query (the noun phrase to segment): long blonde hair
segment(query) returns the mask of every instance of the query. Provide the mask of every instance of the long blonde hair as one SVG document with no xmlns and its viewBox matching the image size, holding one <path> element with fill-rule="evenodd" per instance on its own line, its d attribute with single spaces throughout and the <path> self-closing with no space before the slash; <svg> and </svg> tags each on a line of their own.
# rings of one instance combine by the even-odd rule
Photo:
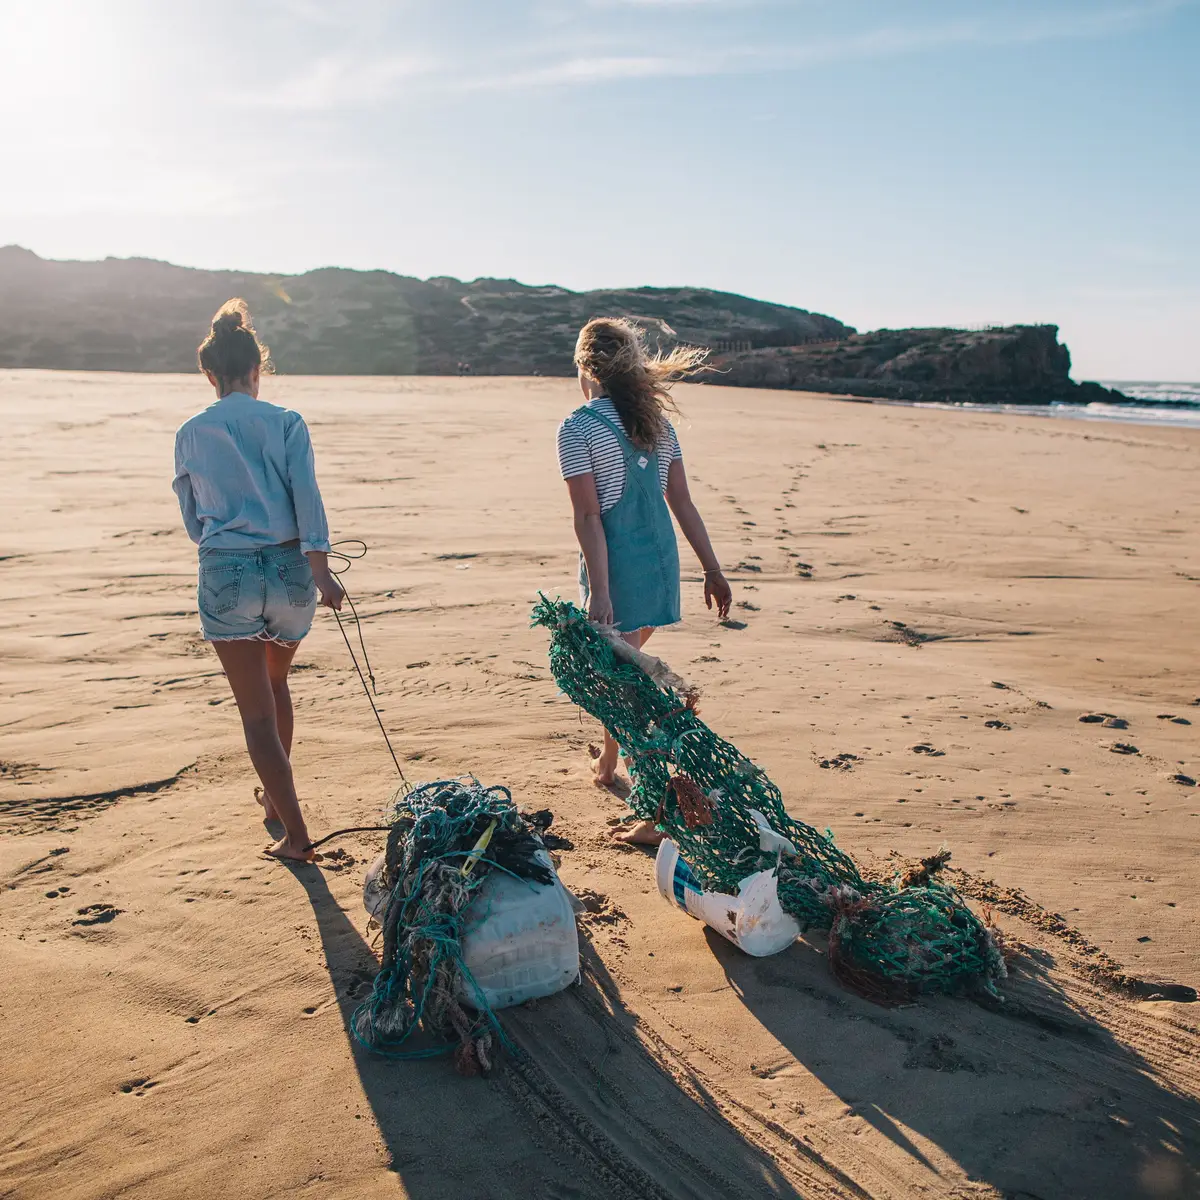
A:
<svg viewBox="0 0 1200 1200">
<path fill-rule="evenodd" d="M 704 348 L 677 346 L 667 354 L 648 354 L 644 329 L 623 318 L 596 318 L 588 322 L 579 333 L 574 358 L 576 366 L 605 389 L 616 409 L 629 440 L 640 449 L 653 450 L 665 426 L 667 412 L 678 412 L 669 390 L 671 384 L 703 370 L 710 351 Z"/>
</svg>

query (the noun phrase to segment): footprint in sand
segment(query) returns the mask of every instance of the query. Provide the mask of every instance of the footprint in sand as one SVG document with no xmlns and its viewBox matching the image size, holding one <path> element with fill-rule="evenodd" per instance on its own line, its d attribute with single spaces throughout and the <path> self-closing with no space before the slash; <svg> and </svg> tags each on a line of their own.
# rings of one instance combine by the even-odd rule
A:
<svg viewBox="0 0 1200 1200">
<path fill-rule="evenodd" d="M 839 753 L 830 758 L 817 760 L 819 766 L 823 769 L 830 769 L 848 771 L 853 769 L 854 764 L 860 761 L 860 757 L 850 753 Z"/>
<path fill-rule="evenodd" d="M 351 999 L 357 999 L 373 990 L 376 976 L 374 972 L 355 967 L 347 973 L 345 995 Z"/>
<path fill-rule="evenodd" d="M 1137 755 L 1141 753 L 1138 747 L 1128 743 L 1117 742 L 1110 745 L 1108 748 L 1111 752 L 1124 755 Z"/>
<path fill-rule="evenodd" d="M 0 760 L 0 779 L 13 780 L 21 779 L 36 773 L 49 772 L 52 768 L 41 767 L 34 764 Z"/>
<path fill-rule="evenodd" d="M 98 903 L 85 906 L 77 910 L 79 918 L 71 923 L 76 926 L 91 926 L 110 922 L 125 911 L 107 903 Z"/>
<path fill-rule="evenodd" d="M 1095 724 L 1100 724 L 1108 728 L 1121 729 L 1128 728 L 1128 720 L 1109 713 L 1088 713 L 1081 715 L 1078 719 L 1080 723 Z"/>
<path fill-rule="evenodd" d="M 888 631 L 878 640 L 890 642 L 899 642 L 914 648 L 918 648 L 928 641 L 936 640 L 936 635 L 925 634 L 909 626 L 904 622 L 892 620 L 885 620 L 883 625 L 888 626 Z"/>
<path fill-rule="evenodd" d="M 147 1078 L 138 1078 L 128 1081 L 121 1085 L 119 1090 L 125 1094 L 131 1094 L 139 1096 L 143 1095 L 149 1090 L 157 1086 L 157 1082 Z"/>
<path fill-rule="evenodd" d="M 338 848 L 323 855 L 321 861 L 322 869 L 337 872 L 355 866 L 358 860 L 344 849 Z"/>
<path fill-rule="evenodd" d="M 607 895 L 590 889 L 583 889 L 573 894 L 581 909 L 577 914 L 578 919 L 595 924 L 614 924 L 627 921 L 628 917 Z"/>
<path fill-rule="evenodd" d="M 1003 721 L 994 719 L 985 722 L 985 727 L 1000 730 L 1011 730 L 1011 726 Z"/>
<path fill-rule="evenodd" d="M 928 1069 L 940 1072 L 957 1072 L 962 1071 L 977 1073 L 979 1068 L 955 1049 L 956 1044 L 953 1038 L 944 1034 L 936 1034 L 921 1042 L 913 1042 L 903 1063 L 904 1068 L 912 1070 L 921 1069 Z"/>
<path fill-rule="evenodd" d="M 944 751 L 934 748 L 931 744 L 925 743 L 920 743 L 911 747 L 912 753 L 922 754 L 935 757 L 944 756 Z"/>
<path fill-rule="evenodd" d="M 1190 719 L 1180 717 L 1173 714 L 1158 714 L 1156 719 L 1168 721 L 1175 724 L 1182 725 L 1191 725 Z"/>
</svg>

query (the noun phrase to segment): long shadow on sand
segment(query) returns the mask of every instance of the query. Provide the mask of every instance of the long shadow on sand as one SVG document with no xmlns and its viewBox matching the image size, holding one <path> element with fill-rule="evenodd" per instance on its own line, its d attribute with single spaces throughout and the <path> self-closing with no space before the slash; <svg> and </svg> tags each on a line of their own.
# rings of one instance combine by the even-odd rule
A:
<svg viewBox="0 0 1200 1200">
<path fill-rule="evenodd" d="M 1184 1061 L 1196 1043 L 1186 1032 L 1145 1016 L 1137 1005 L 1080 984 L 1080 994 L 1106 1025 L 1053 981 L 1051 955 L 1018 959 L 1004 988 L 1006 1003 L 995 1011 L 962 998 L 932 997 L 908 1007 L 886 1010 L 840 989 L 827 972 L 823 954 L 802 942 L 772 958 L 752 960 L 706 929 L 710 947 L 745 1006 L 802 1065 L 905 1154 L 936 1171 L 913 1134 L 936 1145 L 974 1180 L 990 1184 L 1011 1200 L 1132 1200 L 1137 1197 L 1177 1200 L 1200 1195 L 1200 1102 L 1173 1087 L 1137 1049 L 1140 1045 L 1159 1062 Z"/>
<path fill-rule="evenodd" d="M 368 992 L 378 965 L 372 950 L 330 892 L 321 871 L 296 871 L 312 904 L 353 1061 L 395 1170 L 413 1200 L 452 1200 L 461 1196 L 558 1200 L 669 1200 L 680 1198 L 799 1197 L 795 1172 L 787 1173 L 749 1133 L 733 1125 L 682 1062 L 664 1062 L 639 1035 L 637 1018 L 622 1005 L 616 986 L 585 940 L 583 983 L 557 996 L 504 1014 L 504 1023 L 517 1048 L 488 1079 L 460 1079 L 446 1057 L 413 1061 L 388 1060 L 365 1051 L 349 1033 L 351 1014 Z M 804 1188 L 805 1198 L 839 1195 L 837 1190 Z"/>
</svg>

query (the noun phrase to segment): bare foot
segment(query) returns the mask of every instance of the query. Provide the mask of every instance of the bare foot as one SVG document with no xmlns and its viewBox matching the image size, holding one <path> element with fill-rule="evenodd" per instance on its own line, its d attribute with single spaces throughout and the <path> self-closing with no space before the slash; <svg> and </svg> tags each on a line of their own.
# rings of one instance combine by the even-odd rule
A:
<svg viewBox="0 0 1200 1200">
<path fill-rule="evenodd" d="M 666 834 L 656 828 L 651 821 L 639 821 L 632 826 L 624 829 L 614 830 L 611 835 L 614 840 L 630 845 L 647 846 L 658 846 L 665 839 Z"/>
<path fill-rule="evenodd" d="M 279 821 L 279 816 L 271 801 L 269 796 L 262 787 L 255 787 L 254 792 L 255 800 L 264 808 L 264 822 Z"/>
<path fill-rule="evenodd" d="M 617 758 L 614 754 L 611 759 L 607 759 L 601 749 L 593 744 L 589 744 L 588 749 L 589 756 L 592 760 L 591 768 L 594 778 L 594 783 L 598 786 L 608 788 L 612 787 L 616 779 Z"/>
<path fill-rule="evenodd" d="M 296 843 L 286 836 L 265 850 L 264 854 L 284 860 L 311 863 L 320 861 L 322 856 L 307 848 L 307 841 Z"/>
<path fill-rule="evenodd" d="M 615 770 L 611 775 L 607 775 L 596 768 L 593 768 L 593 780 L 595 787 L 603 789 L 616 798 L 627 801 L 633 790 L 630 781 L 624 777 L 616 774 Z"/>
<path fill-rule="evenodd" d="M 592 764 L 593 782 L 600 787 L 609 788 L 613 786 L 617 779 L 615 766 L 610 769 L 599 760 Z"/>
</svg>

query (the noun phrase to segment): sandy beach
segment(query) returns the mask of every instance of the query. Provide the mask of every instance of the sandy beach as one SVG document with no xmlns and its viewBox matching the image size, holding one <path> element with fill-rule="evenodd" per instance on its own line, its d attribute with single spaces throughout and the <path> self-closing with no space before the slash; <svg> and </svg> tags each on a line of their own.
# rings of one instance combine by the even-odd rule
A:
<svg viewBox="0 0 1200 1200">
<path fill-rule="evenodd" d="M 0 1197 L 550 1197 L 1090 1199 L 1200 1196 L 1200 1005 L 1154 997 L 1156 980 L 1200 986 L 1200 911 L 1195 892 L 1200 816 L 1200 528 L 1200 431 L 858 404 L 801 393 L 684 386 L 679 431 L 692 488 L 735 589 L 734 620 L 722 627 L 703 609 L 699 573 L 685 557 L 684 623 L 656 635 L 649 648 L 702 687 L 704 718 L 778 782 L 791 810 L 877 870 L 949 846 L 953 882 L 993 910 L 1015 953 L 1002 1010 L 943 996 L 888 1010 L 844 990 L 828 974 L 818 933 L 774 957 L 751 960 L 658 897 L 650 854 L 609 842 L 623 803 L 590 783 L 586 750 L 600 730 L 556 692 L 529 610 L 539 590 L 574 596 L 575 540 L 554 453 L 555 427 L 579 399 L 572 380 L 278 377 L 262 395 L 306 414 L 335 537 L 364 539 L 371 550 L 345 577 L 362 615 L 385 720 L 410 780 L 471 773 L 555 814 L 563 881 L 585 899 L 582 985 L 502 1018 L 518 1047 L 488 1079 L 459 1079 L 446 1059 L 391 1063 L 353 1046 L 345 1023 L 375 974 L 359 889 L 381 835 L 346 835 L 319 869 L 268 862 L 236 708 L 195 618 L 195 560 L 170 489 L 174 428 L 212 398 L 200 377 L 0 371 L 0 570 L 0 922 L 4 1105 Z M 323 612 L 296 660 L 297 782 L 313 835 L 376 820 L 396 775 L 331 614 Z"/>
</svg>

